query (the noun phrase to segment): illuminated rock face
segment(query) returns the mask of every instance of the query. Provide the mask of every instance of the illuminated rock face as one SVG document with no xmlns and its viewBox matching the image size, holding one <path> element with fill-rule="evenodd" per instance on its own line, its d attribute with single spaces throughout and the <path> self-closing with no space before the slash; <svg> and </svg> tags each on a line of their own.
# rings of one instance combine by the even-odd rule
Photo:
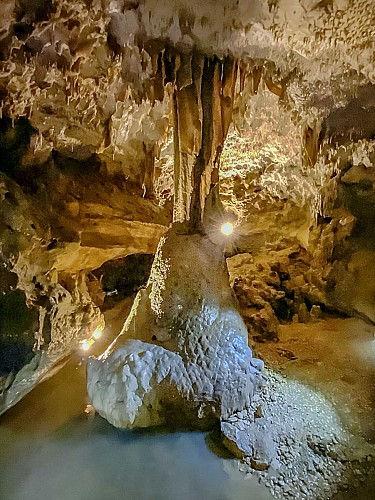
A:
<svg viewBox="0 0 375 500">
<path fill-rule="evenodd" d="M 91 358 L 88 365 L 88 392 L 96 410 L 116 427 L 143 427 L 167 423 L 179 426 L 207 427 L 220 417 L 224 418 L 236 411 L 247 407 L 262 379 L 260 371 L 262 362 L 253 358 L 248 345 L 246 328 L 237 310 L 233 294 L 228 282 L 228 275 L 222 248 L 212 243 L 207 236 L 179 234 L 175 226 L 160 243 L 155 259 L 147 288 L 139 293 L 121 334 L 103 355 L 97 359 Z"/>
<path fill-rule="evenodd" d="M 159 238 L 167 231 L 168 216 L 151 201 L 131 192 L 128 186 L 115 186 L 112 180 L 91 169 L 89 175 L 83 176 L 73 170 L 72 160 L 64 158 L 65 168 L 57 163 L 63 159 L 59 155 L 46 166 L 46 171 L 22 176 L 16 169 L 16 161 L 22 156 L 24 143 L 18 139 L 19 146 L 14 146 L 21 133 L 20 122 L 6 128 L 3 122 L 0 134 L 0 156 L 5 159 L 0 168 L 7 167 L 8 175 L 0 171 L 0 404 L 0 415 L 27 394 L 62 358 L 68 356 L 80 346 L 80 342 L 91 337 L 97 326 L 103 325 L 103 316 L 98 306 L 102 304 L 104 294 L 100 286 L 100 274 L 97 279 L 90 272 L 109 260 L 140 253 L 155 253 Z M 12 157 L 12 151 L 20 152 L 20 156 Z"/>
</svg>

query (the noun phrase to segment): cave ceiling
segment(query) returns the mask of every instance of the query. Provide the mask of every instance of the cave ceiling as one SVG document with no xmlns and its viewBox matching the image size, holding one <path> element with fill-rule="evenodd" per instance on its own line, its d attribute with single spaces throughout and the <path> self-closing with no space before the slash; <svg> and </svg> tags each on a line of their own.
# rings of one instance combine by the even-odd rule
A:
<svg viewBox="0 0 375 500">
<path fill-rule="evenodd" d="M 184 2 L 167 0 L 106 0 L 98 1 L 2 0 L 0 26 L 0 92 L 1 114 L 13 120 L 26 116 L 33 129 L 30 140 L 32 155 L 23 162 L 44 163 L 53 149 L 81 160 L 97 153 L 109 172 L 121 171 L 131 178 L 136 178 L 148 154 L 159 155 L 161 146 L 166 143 L 170 121 L 168 82 L 170 72 L 181 70 L 188 83 L 192 54 L 197 52 L 222 58 L 229 57 L 239 62 L 238 89 L 234 120 L 242 118 L 251 98 L 262 86 L 274 95 L 295 122 L 303 122 L 313 136 L 317 126 L 325 135 L 338 136 L 349 133 L 370 137 L 374 132 L 374 123 L 367 123 L 366 114 L 374 105 L 373 85 L 375 81 L 374 48 L 375 5 L 372 0 L 277 0 Z M 349 122 L 358 115 L 364 126 Z M 348 112 L 341 110 L 349 105 Z"/>
</svg>

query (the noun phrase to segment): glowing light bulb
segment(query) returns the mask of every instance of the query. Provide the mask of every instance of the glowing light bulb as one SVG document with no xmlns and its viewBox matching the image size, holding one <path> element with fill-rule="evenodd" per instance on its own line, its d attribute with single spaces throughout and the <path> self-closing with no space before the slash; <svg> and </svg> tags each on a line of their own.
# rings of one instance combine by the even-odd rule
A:
<svg viewBox="0 0 375 500">
<path fill-rule="evenodd" d="M 228 236 L 232 234 L 234 230 L 234 227 L 232 223 L 228 222 L 225 222 L 221 227 L 221 231 L 224 235 Z"/>
<path fill-rule="evenodd" d="M 98 340 L 102 335 L 102 329 L 100 329 L 99 327 L 95 329 L 92 335 L 92 337 L 93 339 Z"/>
<path fill-rule="evenodd" d="M 85 351 L 88 351 L 93 343 L 94 343 L 94 340 L 90 339 L 87 339 L 81 342 L 81 349 Z"/>
</svg>

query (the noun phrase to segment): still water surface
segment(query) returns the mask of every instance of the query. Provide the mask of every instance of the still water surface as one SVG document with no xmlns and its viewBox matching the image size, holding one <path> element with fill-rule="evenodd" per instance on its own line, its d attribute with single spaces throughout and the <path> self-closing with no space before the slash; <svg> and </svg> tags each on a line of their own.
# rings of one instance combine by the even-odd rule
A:
<svg viewBox="0 0 375 500">
<path fill-rule="evenodd" d="M 18 404 L 0 418 L 0 500 L 7 500 L 271 500 L 268 490 L 262 486 L 250 475 L 247 479 L 239 471 L 235 460 L 218 456 L 207 444 L 207 434 L 199 432 L 164 432 L 126 431 L 116 429 L 98 416 L 87 416 L 84 411 L 87 403 L 85 376 L 85 363 L 80 363 L 79 356 L 74 356 L 57 374 L 37 387 Z"/>
</svg>

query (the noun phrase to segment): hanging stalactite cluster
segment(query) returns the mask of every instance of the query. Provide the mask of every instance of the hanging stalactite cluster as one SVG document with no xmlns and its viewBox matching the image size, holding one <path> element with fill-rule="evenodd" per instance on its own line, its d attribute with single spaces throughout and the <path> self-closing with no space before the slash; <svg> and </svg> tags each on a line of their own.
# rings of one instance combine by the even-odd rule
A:
<svg viewBox="0 0 375 500">
<path fill-rule="evenodd" d="M 148 79 L 144 80 L 141 91 L 137 88 L 137 99 L 141 100 L 148 99 L 152 102 L 163 100 L 166 92 L 171 96 L 174 136 L 174 211 L 173 218 L 174 222 L 186 223 L 186 230 L 192 232 L 201 231 L 205 200 L 212 186 L 218 184 L 219 174 L 220 158 L 226 136 L 233 117 L 234 110 L 239 108 L 235 98 L 243 93 L 247 81 L 251 81 L 250 92 L 256 94 L 263 69 L 257 64 L 241 63 L 229 55 L 221 59 L 216 56 L 208 56 L 195 50 L 186 53 L 170 47 L 161 50 L 156 44 L 149 42 L 143 46 L 150 57 L 152 70 Z"/>
</svg>

